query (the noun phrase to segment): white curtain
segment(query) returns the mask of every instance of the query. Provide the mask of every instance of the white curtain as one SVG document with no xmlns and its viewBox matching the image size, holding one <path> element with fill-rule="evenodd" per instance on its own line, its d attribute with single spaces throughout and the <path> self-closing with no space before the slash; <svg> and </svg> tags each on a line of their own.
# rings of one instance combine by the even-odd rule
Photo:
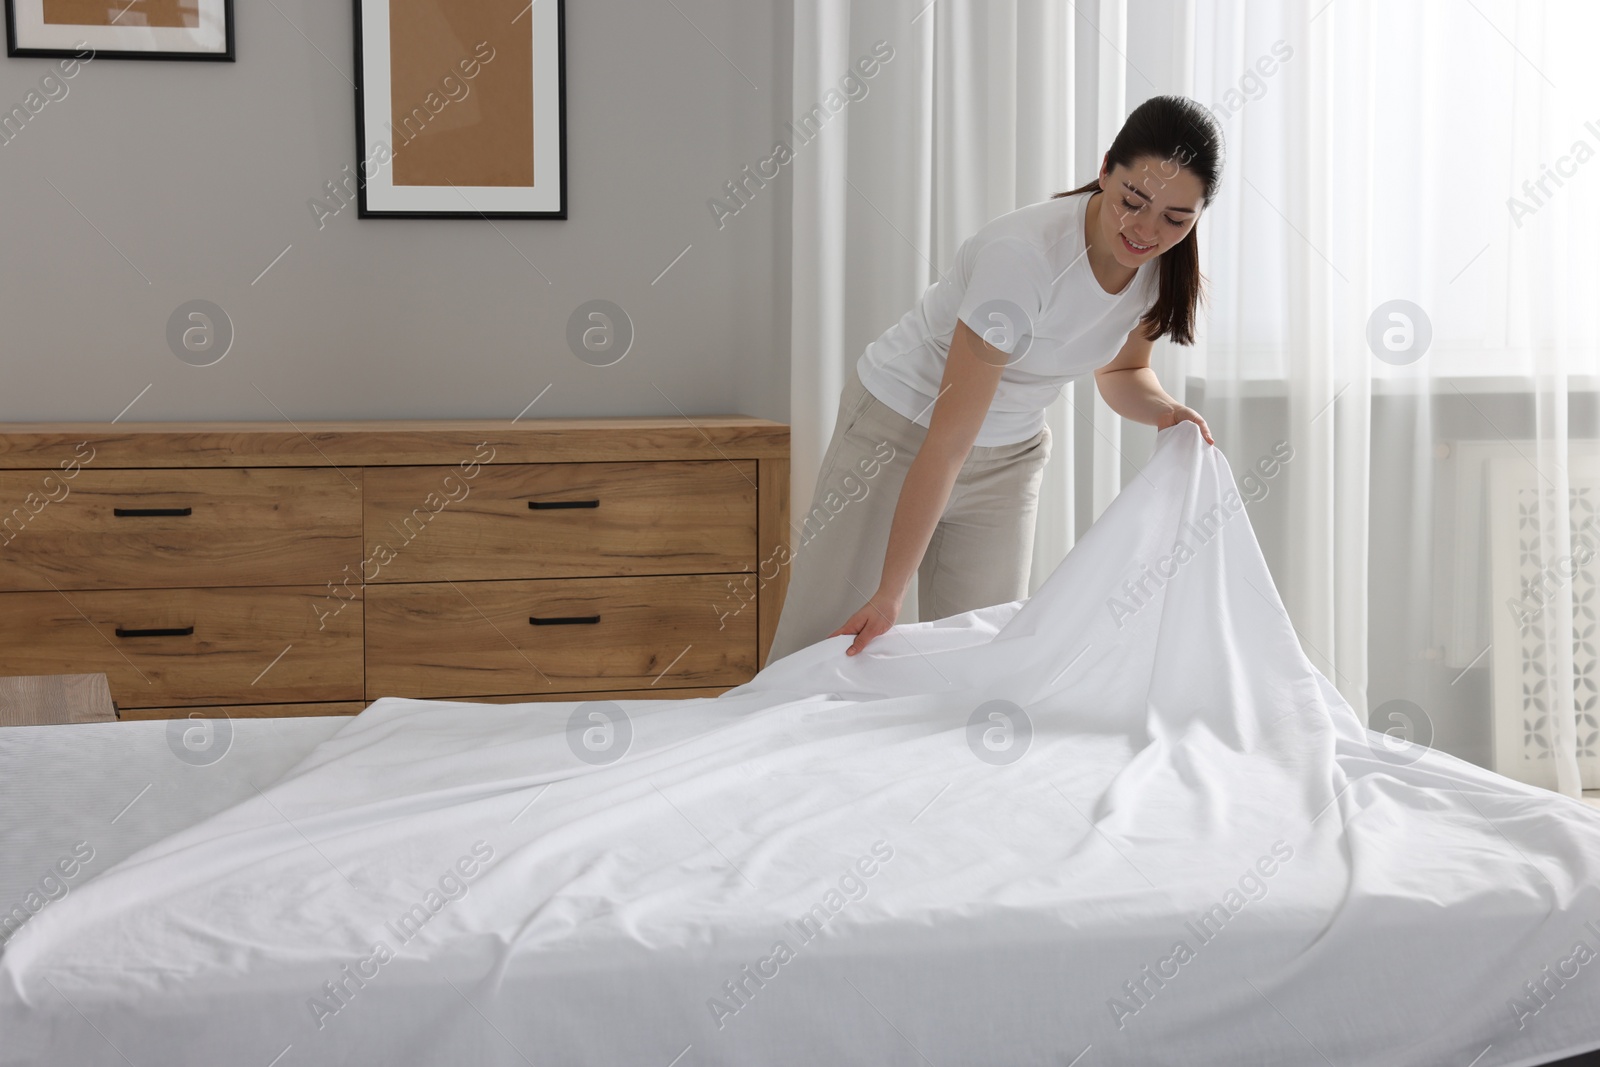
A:
<svg viewBox="0 0 1600 1067">
<path fill-rule="evenodd" d="M 1424 0 L 1402 6 L 1362 0 L 935 0 L 820 0 L 795 6 L 794 106 L 807 111 L 879 39 L 895 56 L 794 160 L 792 455 L 795 514 L 807 506 L 848 365 L 950 265 L 957 244 L 993 216 L 1089 180 L 1128 110 L 1155 93 L 1182 92 L 1213 108 L 1229 148 L 1220 193 L 1198 226 L 1209 297 L 1193 348 L 1158 342 L 1153 362 L 1166 390 L 1202 411 L 1251 499 L 1250 517 L 1307 654 L 1373 726 L 1573 796 L 1600 777 L 1600 455 L 1596 455 L 1600 205 L 1600 66 L 1585 60 L 1600 27 L 1600 6 L 1576 0 Z M 1056 448 L 1046 475 L 1034 564 L 1036 587 L 1148 454 L 1155 431 L 1115 417 L 1085 377 L 1048 412 Z"/>
<path fill-rule="evenodd" d="M 1581 529 L 1600 487 L 1592 459 L 1596 425 L 1596 245 L 1600 235 L 1600 70 L 1591 57 L 1600 6 L 1571 0 L 1437 0 L 1399 5 L 1361 0 L 1195 0 L 1195 96 L 1218 113 L 1231 151 L 1222 192 L 1204 220 L 1203 264 L 1214 285 L 1213 304 L 1190 368 L 1193 392 L 1238 469 L 1279 438 L 1294 450 L 1258 528 L 1306 652 L 1377 729 L 1396 732 L 1569 795 L 1600 786 L 1600 725 L 1596 718 L 1596 583 Z"/>
</svg>

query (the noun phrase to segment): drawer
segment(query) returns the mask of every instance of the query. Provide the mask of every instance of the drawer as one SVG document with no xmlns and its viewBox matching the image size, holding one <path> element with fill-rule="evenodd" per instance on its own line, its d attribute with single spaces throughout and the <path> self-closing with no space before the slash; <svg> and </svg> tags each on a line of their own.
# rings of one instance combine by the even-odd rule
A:
<svg viewBox="0 0 1600 1067">
<path fill-rule="evenodd" d="M 474 702 L 494 704 L 569 701 L 576 701 L 658 699 L 672 699 L 676 700 L 717 697 L 734 686 L 729 685 L 706 687 L 691 687 L 665 688 L 664 681 L 654 688 L 559 694 L 544 693 L 479 695 L 472 698 Z"/>
<path fill-rule="evenodd" d="M 722 686 L 747 682 L 756 671 L 756 612 L 728 612 L 730 574 L 650 577 L 375 585 L 365 588 L 367 697 L 397 696 L 422 698 Z"/>
<path fill-rule="evenodd" d="M 416 582 L 662 574 L 725 573 L 751 567 L 756 559 L 757 466 L 754 460 L 670 462 L 520 464 L 365 469 L 363 488 L 366 547 L 361 566 L 367 582 Z"/>
<path fill-rule="evenodd" d="M 83 468 L 70 478 L 58 472 L 0 471 L 0 591 L 93 589 L 322 584 L 356 574 L 361 545 L 360 474 L 327 469 L 260 468 L 169 470 L 98 470 Z"/>
<path fill-rule="evenodd" d="M 119 709 L 221 704 L 359 701 L 362 697 L 362 606 L 358 598 L 336 611 L 318 611 L 327 595 L 326 588 L 302 587 L 277 589 L 194 589 L 0 593 L 0 675 L 105 672 Z"/>
<path fill-rule="evenodd" d="M 366 701 L 316 703 L 219 705 L 158 708 L 119 708 L 117 718 L 123 720 L 140 720 L 199 717 L 208 718 L 273 718 L 319 716 L 355 716 L 366 708 Z"/>
</svg>

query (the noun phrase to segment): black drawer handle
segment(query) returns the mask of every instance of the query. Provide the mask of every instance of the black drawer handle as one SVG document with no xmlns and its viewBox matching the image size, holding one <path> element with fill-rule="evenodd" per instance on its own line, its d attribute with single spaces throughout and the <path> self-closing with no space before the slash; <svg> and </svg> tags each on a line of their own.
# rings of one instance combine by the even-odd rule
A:
<svg viewBox="0 0 1600 1067">
<path fill-rule="evenodd" d="M 115 628 L 116 637 L 149 637 L 172 636 L 188 636 L 193 634 L 195 628 L 191 625 L 186 627 L 127 629 L 120 627 Z"/>
<path fill-rule="evenodd" d="M 534 625 L 597 624 L 600 620 L 599 614 L 591 616 L 556 617 L 530 617 L 529 622 Z"/>
<path fill-rule="evenodd" d="M 599 504 L 599 499 L 592 500 L 558 501 L 529 501 L 528 506 L 532 510 L 579 508 L 597 508 Z"/>
<path fill-rule="evenodd" d="M 179 517 L 190 516 L 192 512 L 192 507 L 175 507 L 165 508 L 159 507 L 137 508 L 128 508 L 114 507 L 113 512 L 116 517 L 146 517 L 169 516 Z"/>
</svg>

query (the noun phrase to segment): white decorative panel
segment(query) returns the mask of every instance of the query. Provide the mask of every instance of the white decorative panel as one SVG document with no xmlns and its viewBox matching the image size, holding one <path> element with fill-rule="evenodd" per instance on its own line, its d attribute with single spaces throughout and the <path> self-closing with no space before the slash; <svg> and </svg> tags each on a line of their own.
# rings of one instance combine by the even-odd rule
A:
<svg viewBox="0 0 1600 1067">
<path fill-rule="evenodd" d="M 1532 463 L 1522 458 L 1494 458 L 1488 462 L 1487 508 L 1489 521 L 1493 691 L 1494 771 L 1545 788 L 1557 787 L 1551 744 L 1557 730 L 1551 716 L 1571 716 L 1583 788 L 1600 788 L 1600 581 L 1600 464 L 1590 457 L 1569 457 L 1568 505 L 1571 543 L 1559 551 L 1552 531 L 1540 522 L 1554 513 L 1556 487 L 1542 479 Z M 1550 633 L 1541 606 L 1568 592 L 1572 600 L 1571 631 Z M 1554 642 L 1570 643 L 1572 680 L 1570 703 L 1551 677 L 1549 663 L 1560 661 Z"/>
</svg>

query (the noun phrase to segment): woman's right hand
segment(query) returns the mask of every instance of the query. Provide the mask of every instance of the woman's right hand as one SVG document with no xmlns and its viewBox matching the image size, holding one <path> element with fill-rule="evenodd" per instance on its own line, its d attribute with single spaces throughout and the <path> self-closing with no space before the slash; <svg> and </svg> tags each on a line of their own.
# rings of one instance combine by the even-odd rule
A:
<svg viewBox="0 0 1600 1067">
<path fill-rule="evenodd" d="M 902 599 L 878 590 L 868 602 L 840 627 L 826 637 L 855 634 L 857 639 L 846 649 L 846 654 L 853 656 L 866 647 L 869 642 L 886 631 L 894 625 L 902 606 Z"/>
<path fill-rule="evenodd" d="M 958 319 L 951 340 L 938 393 L 924 438 L 917 447 L 895 505 L 878 589 L 861 609 L 829 636 L 856 635 L 845 654 L 853 656 L 895 624 L 901 609 L 904 592 L 915 575 L 960 472 L 972 448 L 1011 356 L 989 344 L 965 322 Z"/>
</svg>

